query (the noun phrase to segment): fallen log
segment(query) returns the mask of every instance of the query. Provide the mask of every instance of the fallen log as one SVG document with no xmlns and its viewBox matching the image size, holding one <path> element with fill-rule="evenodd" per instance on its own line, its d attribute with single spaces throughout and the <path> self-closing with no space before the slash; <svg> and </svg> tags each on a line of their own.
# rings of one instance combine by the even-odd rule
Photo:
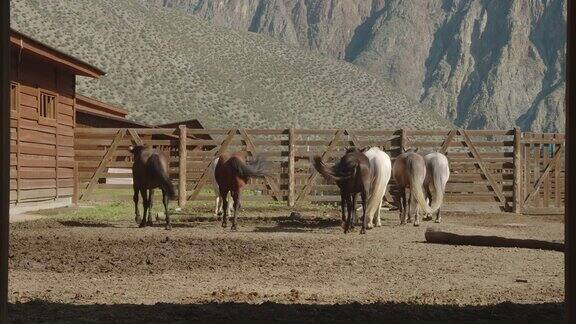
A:
<svg viewBox="0 0 576 324">
<path fill-rule="evenodd" d="M 509 247 L 535 249 L 550 250 L 564 252 L 564 243 L 559 242 L 509 237 L 493 235 L 489 235 L 487 229 L 469 228 L 470 227 L 446 230 L 435 226 L 433 227 L 428 227 L 425 233 L 425 240 L 430 243 L 456 245 L 486 246 L 491 247 Z"/>
</svg>

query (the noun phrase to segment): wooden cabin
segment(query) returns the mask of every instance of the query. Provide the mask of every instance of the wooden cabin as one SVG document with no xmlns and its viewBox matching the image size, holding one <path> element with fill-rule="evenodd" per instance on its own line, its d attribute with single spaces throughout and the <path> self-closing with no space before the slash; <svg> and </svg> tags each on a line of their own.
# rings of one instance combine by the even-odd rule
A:
<svg viewBox="0 0 576 324">
<path fill-rule="evenodd" d="M 148 128 L 153 126 L 142 123 L 140 123 L 126 119 L 128 112 L 126 109 L 109 104 L 80 94 L 76 94 L 76 127 L 107 128 Z"/>
<path fill-rule="evenodd" d="M 80 60 L 41 43 L 15 30 L 11 30 L 10 41 L 10 81 L 11 115 L 10 196 L 11 206 L 20 209 L 51 207 L 71 204 L 74 185 L 74 129 L 76 125 L 76 97 L 75 84 L 77 75 L 86 77 L 97 78 L 104 75 L 103 71 Z"/>
</svg>

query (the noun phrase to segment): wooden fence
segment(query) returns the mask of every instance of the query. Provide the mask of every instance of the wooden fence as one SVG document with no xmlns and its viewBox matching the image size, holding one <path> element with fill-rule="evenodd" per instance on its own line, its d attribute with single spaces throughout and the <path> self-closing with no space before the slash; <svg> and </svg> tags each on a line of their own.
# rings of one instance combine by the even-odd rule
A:
<svg viewBox="0 0 576 324">
<path fill-rule="evenodd" d="M 88 199 L 95 188 L 131 188 L 131 185 L 111 183 L 113 179 L 130 178 L 131 156 L 127 147 L 138 142 L 159 147 L 170 155 L 171 177 L 179 189 L 179 204 L 183 205 L 190 200 L 212 200 L 214 194 L 204 189 L 212 187 L 207 170 L 214 158 L 225 152 L 243 151 L 248 157 L 263 156 L 271 162 L 273 174 L 266 179 L 252 181 L 248 187 L 261 194 L 248 196 L 247 200 L 266 200 L 285 201 L 290 207 L 304 201 L 334 202 L 340 199 L 336 185 L 325 181 L 310 165 L 311 157 L 319 154 L 325 162 L 332 162 L 340 157 L 347 146 L 380 146 L 394 159 L 403 149 L 418 148 L 421 153 L 436 151 L 444 153 L 449 157 L 451 170 L 450 180 L 447 186 L 445 201 L 465 204 L 491 204 L 507 211 L 531 213 L 548 213 L 561 212 L 564 198 L 563 134 L 522 133 L 519 129 L 507 130 L 369 130 L 241 129 L 189 129 L 182 126 L 176 129 L 75 129 L 75 146 L 77 169 L 77 197 L 81 200 Z M 111 168 L 125 170 L 124 172 L 110 172 Z M 395 190 L 392 180 L 389 191 Z M 386 199 L 392 201 L 388 192 Z"/>
</svg>

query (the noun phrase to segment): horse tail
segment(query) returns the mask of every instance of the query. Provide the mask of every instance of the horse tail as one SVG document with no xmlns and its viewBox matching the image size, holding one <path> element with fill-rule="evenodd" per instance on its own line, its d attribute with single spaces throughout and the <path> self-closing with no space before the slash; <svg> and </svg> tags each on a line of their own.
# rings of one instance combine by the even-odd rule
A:
<svg viewBox="0 0 576 324">
<path fill-rule="evenodd" d="M 371 191 L 366 206 L 366 214 L 372 218 L 377 212 L 380 207 L 383 197 L 384 197 L 391 174 L 391 163 L 390 159 L 386 153 L 382 152 L 384 154 L 378 154 L 370 160 L 371 167 L 373 174 L 373 180 L 371 184 Z"/>
<path fill-rule="evenodd" d="M 356 165 L 353 166 L 352 172 L 348 173 L 344 173 L 335 166 L 331 168 L 327 167 L 320 156 L 315 156 L 313 160 L 313 165 L 316 170 L 327 179 L 331 179 L 337 181 L 348 179 L 354 176 L 356 172 Z"/>
<path fill-rule="evenodd" d="M 160 179 L 162 189 L 166 191 L 170 199 L 174 200 L 176 197 L 174 187 L 165 168 L 163 168 L 160 158 L 159 154 L 152 154 L 149 160 L 150 165 L 152 169 Z"/>
<path fill-rule="evenodd" d="M 409 173 L 410 189 L 411 193 L 416 200 L 418 206 L 422 211 L 426 213 L 431 214 L 433 211 L 426 202 L 423 191 L 423 186 L 424 178 L 425 174 L 421 174 L 421 170 L 415 167 L 413 160 L 408 160 L 407 166 L 407 170 Z"/>
<path fill-rule="evenodd" d="M 215 158 L 209 168 L 209 173 L 212 180 L 212 182 L 214 193 L 217 196 L 215 197 L 219 197 L 219 186 L 216 179 L 215 172 L 219 159 L 220 158 Z"/>
<path fill-rule="evenodd" d="M 437 172 L 434 172 L 432 176 L 434 189 L 434 193 L 431 204 L 432 213 L 433 212 L 439 209 L 442 204 L 445 191 L 445 187 L 450 173 L 448 164 L 447 159 L 439 159 L 440 165 L 436 165 Z"/>
<path fill-rule="evenodd" d="M 248 163 L 241 160 L 235 157 L 234 157 L 229 160 L 230 165 L 237 173 L 241 177 L 245 178 L 249 178 L 253 177 L 260 178 L 267 176 L 269 172 L 268 169 L 268 163 L 264 160 L 259 158 L 255 158 L 252 162 Z"/>
</svg>

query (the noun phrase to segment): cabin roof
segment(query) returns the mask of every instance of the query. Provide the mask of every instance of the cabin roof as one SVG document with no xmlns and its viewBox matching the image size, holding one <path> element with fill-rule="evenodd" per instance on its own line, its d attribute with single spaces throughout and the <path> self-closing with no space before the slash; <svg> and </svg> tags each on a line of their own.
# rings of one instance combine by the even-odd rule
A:
<svg viewBox="0 0 576 324">
<path fill-rule="evenodd" d="M 125 118 L 128 113 L 126 109 L 109 104 L 77 93 L 76 96 L 76 109 L 81 112 L 91 114 L 98 115 L 106 117 L 116 117 Z"/>
<path fill-rule="evenodd" d="M 11 46 L 26 52 L 57 65 L 77 75 L 95 78 L 105 75 L 105 72 L 98 68 L 72 56 L 64 53 L 18 31 L 11 29 L 10 40 Z"/>
</svg>

